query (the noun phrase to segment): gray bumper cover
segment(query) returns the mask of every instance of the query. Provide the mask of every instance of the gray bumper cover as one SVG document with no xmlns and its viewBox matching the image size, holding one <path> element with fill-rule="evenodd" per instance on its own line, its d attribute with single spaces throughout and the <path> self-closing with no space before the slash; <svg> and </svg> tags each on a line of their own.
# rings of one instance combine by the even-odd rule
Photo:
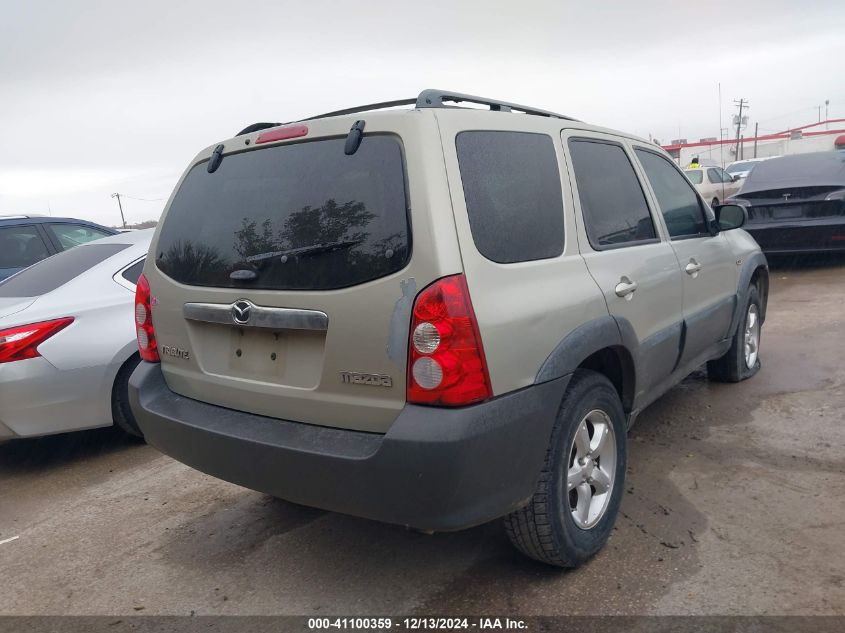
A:
<svg viewBox="0 0 845 633">
<path fill-rule="evenodd" d="M 568 376 L 513 392 L 481 404 L 451 409 L 406 405 L 385 435 L 317 426 L 256 415 L 215 406 L 178 395 L 168 388 L 159 365 L 142 362 L 130 378 L 129 396 L 132 409 L 148 443 L 177 460 L 216 477 L 296 503 L 426 530 L 445 531 L 464 529 L 499 517 L 523 505 L 533 494 L 561 397 L 569 380 Z"/>
</svg>

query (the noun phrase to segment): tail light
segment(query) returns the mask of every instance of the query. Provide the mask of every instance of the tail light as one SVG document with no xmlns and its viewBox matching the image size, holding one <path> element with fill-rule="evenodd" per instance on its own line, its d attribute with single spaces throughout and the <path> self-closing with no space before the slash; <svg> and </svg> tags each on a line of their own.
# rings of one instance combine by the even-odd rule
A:
<svg viewBox="0 0 845 633">
<path fill-rule="evenodd" d="M 140 356 L 143 360 L 150 362 L 160 362 L 155 333 L 152 318 L 150 286 L 144 274 L 141 274 L 136 285 L 135 310 L 135 324 Z"/>
<path fill-rule="evenodd" d="M 4 363 L 33 358 L 40 356 L 37 347 L 46 340 L 72 323 L 74 319 L 70 317 L 58 319 L 0 330 L 0 363 Z"/>
<path fill-rule="evenodd" d="M 451 406 L 462 406 L 492 397 L 489 376 L 476 318 L 471 303 L 465 277 L 461 274 L 442 278 L 421 291 L 415 301 L 411 323 L 407 388 L 407 399 L 409 403 Z"/>
</svg>

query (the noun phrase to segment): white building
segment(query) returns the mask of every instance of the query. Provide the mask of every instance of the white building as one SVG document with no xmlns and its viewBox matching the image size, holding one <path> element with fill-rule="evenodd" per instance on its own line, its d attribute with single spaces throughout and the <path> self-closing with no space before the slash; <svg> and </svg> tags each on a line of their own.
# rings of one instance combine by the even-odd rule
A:
<svg viewBox="0 0 845 633">
<path fill-rule="evenodd" d="M 777 133 L 741 139 L 738 148 L 736 139 L 719 140 L 712 138 L 690 143 L 683 139 L 672 144 L 662 146 L 682 167 L 687 165 L 696 157 L 707 163 L 724 166 L 735 160 L 841 149 L 845 149 L 845 119 L 835 119 L 807 125 Z"/>
</svg>

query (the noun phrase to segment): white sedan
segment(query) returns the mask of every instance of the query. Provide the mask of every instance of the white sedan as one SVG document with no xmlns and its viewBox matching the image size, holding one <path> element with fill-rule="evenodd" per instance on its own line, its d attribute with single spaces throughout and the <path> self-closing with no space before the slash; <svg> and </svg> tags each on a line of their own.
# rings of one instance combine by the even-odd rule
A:
<svg viewBox="0 0 845 633">
<path fill-rule="evenodd" d="M 116 424 L 129 433 L 141 436 L 127 402 L 128 377 L 139 361 L 134 322 L 135 285 L 143 267 L 153 229 L 109 237 L 76 247 L 43 260 L 0 283 L 0 440 L 38 436 Z"/>
<path fill-rule="evenodd" d="M 739 179 L 732 176 L 718 166 L 702 166 L 693 168 L 685 168 L 684 173 L 706 201 L 713 206 L 720 204 L 725 200 L 735 195 L 740 189 L 742 184 Z"/>
</svg>

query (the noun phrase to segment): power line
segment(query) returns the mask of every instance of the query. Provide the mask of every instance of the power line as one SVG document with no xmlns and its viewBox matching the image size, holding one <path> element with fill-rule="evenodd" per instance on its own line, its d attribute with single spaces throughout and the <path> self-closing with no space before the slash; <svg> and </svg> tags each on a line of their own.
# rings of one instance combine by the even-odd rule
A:
<svg viewBox="0 0 845 633">
<path fill-rule="evenodd" d="M 119 194 L 121 195 L 121 197 L 125 198 L 139 201 L 152 202 L 156 202 L 165 200 L 166 198 L 149 199 L 130 196 L 123 194 Z"/>
</svg>

